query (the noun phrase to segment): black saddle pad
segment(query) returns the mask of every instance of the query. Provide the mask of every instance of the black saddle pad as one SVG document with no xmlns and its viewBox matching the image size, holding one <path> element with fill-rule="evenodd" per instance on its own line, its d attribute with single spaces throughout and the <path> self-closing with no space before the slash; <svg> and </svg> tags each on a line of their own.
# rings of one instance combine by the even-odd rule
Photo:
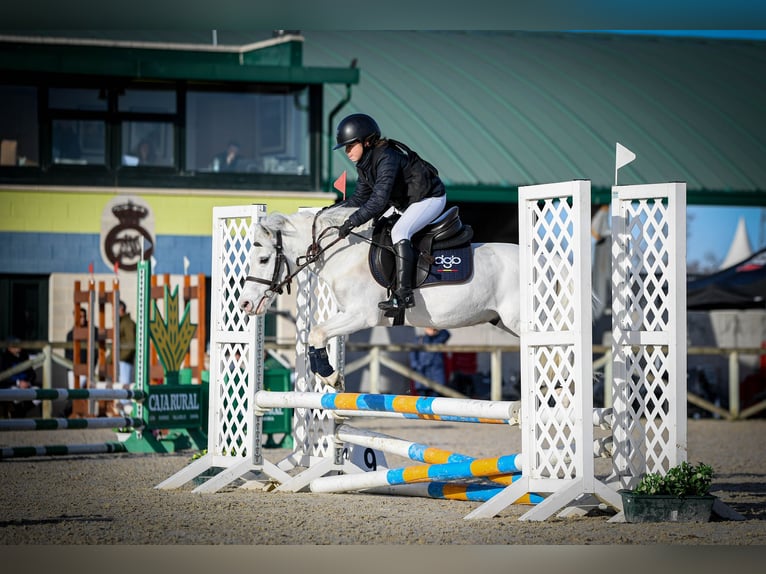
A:
<svg viewBox="0 0 766 574">
<path fill-rule="evenodd" d="M 469 241 L 461 245 L 451 246 L 444 249 L 436 248 L 431 254 L 421 253 L 418 259 L 414 287 L 423 287 L 440 284 L 450 284 L 467 282 L 473 275 L 473 250 Z M 392 249 L 392 244 L 390 233 L 391 223 L 381 219 L 376 224 L 373 231 L 372 242 L 369 252 L 369 263 L 371 274 L 380 285 L 387 288 L 392 286 L 395 275 L 395 256 Z"/>
</svg>

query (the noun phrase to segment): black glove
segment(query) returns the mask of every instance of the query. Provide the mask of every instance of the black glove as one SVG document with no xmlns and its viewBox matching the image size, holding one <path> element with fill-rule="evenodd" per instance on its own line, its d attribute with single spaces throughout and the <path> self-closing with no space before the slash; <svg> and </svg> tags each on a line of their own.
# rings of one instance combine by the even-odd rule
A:
<svg viewBox="0 0 766 574">
<path fill-rule="evenodd" d="M 346 220 L 338 229 L 338 236 L 342 239 L 348 236 L 351 231 L 354 227 L 350 220 Z"/>
</svg>

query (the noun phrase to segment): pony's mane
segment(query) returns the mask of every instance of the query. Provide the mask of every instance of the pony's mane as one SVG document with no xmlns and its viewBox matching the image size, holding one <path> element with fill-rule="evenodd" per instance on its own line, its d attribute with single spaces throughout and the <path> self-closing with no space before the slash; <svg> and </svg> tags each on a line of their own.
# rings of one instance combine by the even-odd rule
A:
<svg viewBox="0 0 766 574">
<path fill-rule="evenodd" d="M 267 215 L 262 222 L 262 225 L 268 229 L 274 229 L 279 228 L 283 219 L 287 219 L 298 225 L 310 225 L 313 221 L 315 216 L 315 212 L 304 211 L 291 214 L 286 214 L 278 212 L 272 212 Z M 341 225 L 358 208 L 352 207 L 344 207 L 340 206 L 329 209 L 320 212 L 318 220 L 322 228 Z"/>
</svg>

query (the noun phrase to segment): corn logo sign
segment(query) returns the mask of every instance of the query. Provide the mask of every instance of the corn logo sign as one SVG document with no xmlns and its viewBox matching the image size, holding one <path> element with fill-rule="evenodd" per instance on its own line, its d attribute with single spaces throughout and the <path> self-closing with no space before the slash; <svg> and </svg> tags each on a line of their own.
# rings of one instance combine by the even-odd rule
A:
<svg viewBox="0 0 766 574">
<path fill-rule="evenodd" d="M 189 349 L 190 344 L 198 325 L 192 324 L 189 316 L 191 304 L 187 304 L 180 322 L 179 318 L 178 285 L 170 295 L 166 284 L 164 290 L 165 314 L 164 323 L 154 300 L 152 316 L 149 322 L 150 337 L 155 346 L 166 376 L 171 373 L 177 374 Z"/>
</svg>

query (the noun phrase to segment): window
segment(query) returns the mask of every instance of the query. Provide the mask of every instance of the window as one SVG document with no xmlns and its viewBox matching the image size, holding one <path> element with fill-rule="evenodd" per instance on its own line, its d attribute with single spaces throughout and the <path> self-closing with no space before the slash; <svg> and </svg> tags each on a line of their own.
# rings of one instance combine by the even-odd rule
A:
<svg viewBox="0 0 766 574">
<path fill-rule="evenodd" d="M 72 77 L 40 78 L 38 85 L 21 76 L 1 78 L 0 90 L 0 183 L 25 181 L 62 185 L 107 185 L 210 188 L 313 189 L 319 186 L 319 175 L 314 172 L 319 163 L 318 136 L 321 107 L 321 88 L 313 86 L 192 83 L 168 81 L 130 81 L 118 78 L 88 78 Z"/>
<path fill-rule="evenodd" d="M 94 164 L 105 164 L 105 122 L 96 120 L 52 120 L 52 154 L 53 162 L 57 164 L 81 165 Z"/>
<path fill-rule="evenodd" d="M 174 147 L 173 124 L 166 122 L 139 122 L 127 121 L 122 123 L 122 154 L 121 162 L 123 166 L 130 167 L 161 166 L 170 167 L 174 166 L 174 159 L 175 151 Z"/>
<path fill-rule="evenodd" d="M 187 123 L 186 166 L 189 171 L 222 173 L 226 172 L 303 175 L 308 173 L 309 158 L 308 115 L 308 89 L 302 88 L 296 91 L 235 93 L 191 91 L 187 97 Z"/>
<path fill-rule="evenodd" d="M 51 88 L 49 92 L 49 105 L 50 109 L 105 111 L 107 110 L 107 91 L 102 89 L 62 88 Z"/>
<path fill-rule="evenodd" d="M 118 99 L 118 111 L 123 112 L 142 114 L 172 114 L 176 113 L 176 96 L 175 91 L 165 90 L 153 90 L 127 89 L 120 93 Z"/>
<path fill-rule="evenodd" d="M 173 167 L 175 163 L 175 137 L 173 120 L 176 112 L 176 91 L 167 90 L 128 89 L 118 93 L 118 111 L 121 118 L 121 165 L 127 167 Z"/>
<path fill-rule="evenodd" d="M 39 131 L 37 117 L 37 89 L 32 86 L 0 85 L 0 166 L 10 166 L 35 167 L 39 165 Z"/>
<path fill-rule="evenodd" d="M 50 88 L 49 93 L 49 107 L 53 118 L 51 124 L 52 160 L 54 164 L 77 165 L 104 165 L 106 161 L 106 117 L 104 112 L 108 109 L 108 92 L 103 89 L 69 88 Z"/>
</svg>

